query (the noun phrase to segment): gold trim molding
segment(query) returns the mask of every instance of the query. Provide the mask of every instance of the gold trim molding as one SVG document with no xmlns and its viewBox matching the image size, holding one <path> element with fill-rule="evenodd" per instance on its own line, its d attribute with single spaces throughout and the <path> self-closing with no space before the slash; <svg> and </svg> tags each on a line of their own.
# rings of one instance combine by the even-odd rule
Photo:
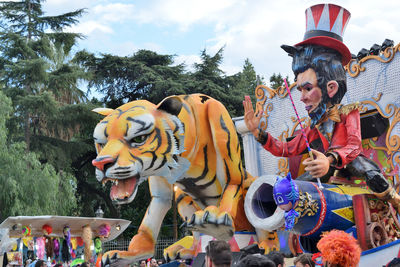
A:
<svg viewBox="0 0 400 267">
<path fill-rule="evenodd" d="M 383 63 L 388 63 L 392 61 L 396 53 L 396 52 L 400 52 L 400 43 L 395 46 L 386 48 L 383 52 L 382 56 L 376 55 L 370 55 L 365 57 L 358 61 L 356 59 L 352 59 L 345 67 L 345 69 L 350 76 L 354 78 L 358 76 L 360 72 L 364 72 L 367 68 L 362 64 L 365 62 L 369 60 L 376 60 Z"/>
<path fill-rule="evenodd" d="M 268 126 L 268 121 L 269 113 L 273 110 L 273 106 L 272 103 L 267 103 L 266 107 L 265 104 L 267 100 L 268 99 L 272 99 L 277 96 L 282 99 L 286 97 L 288 95 L 285 86 L 281 86 L 276 89 L 273 89 L 265 85 L 262 85 L 262 84 L 257 86 L 255 90 L 255 94 L 257 99 L 256 108 L 256 115 L 259 111 L 263 110 L 263 115 L 261 120 L 260 127 L 261 129 L 266 130 Z M 289 86 L 289 90 L 292 90 L 296 85 L 296 83 L 294 83 Z"/>
</svg>

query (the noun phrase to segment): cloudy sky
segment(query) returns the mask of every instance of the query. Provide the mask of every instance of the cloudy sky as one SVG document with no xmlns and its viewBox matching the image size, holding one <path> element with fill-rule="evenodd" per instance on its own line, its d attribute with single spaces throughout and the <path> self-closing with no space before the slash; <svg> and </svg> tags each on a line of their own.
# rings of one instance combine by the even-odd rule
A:
<svg viewBox="0 0 400 267">
<path fill-rule="evenodd" d="M 222 47 L 225 46 L 222 68 L 228 75 L 241 71 L 245 59 L 249 58 L 257 73 L 267 78 L 274 73 L 291 74 L 291 60 L 280 47 L 281 43 L 292 45 L 302 40 L 305 30 L 305 9 L 322 1 L 305 0 L 157 0 L 48 0 L 44 4 L 45 15 L 54 15 L 71 11 L 80 8 L 86 8 L 87 12 L 72 30 L 86 35 L 86 39 L 81 41 L 78 48 L 98 53 L 109 53 L 122 56 L 131 55 L 139 49 L 148 49 L 161 54 L 176 55 L 175 61 L 179 63 L 184 62 L 190 67 L 194 62 L 198 62 L 200 53 L 204 48 L 211 56 Z M 354 55 L 362 48 L 369 48 L 375 43 L 380 44 L 387 38 L 394 40 L 395 44 L 400 43 L 400 0 L 362 0 L 332 0 L 331 3 L 340 5 L 351 11 L 351 18 L 344 35 L 344 41 Z"/>
</svg>

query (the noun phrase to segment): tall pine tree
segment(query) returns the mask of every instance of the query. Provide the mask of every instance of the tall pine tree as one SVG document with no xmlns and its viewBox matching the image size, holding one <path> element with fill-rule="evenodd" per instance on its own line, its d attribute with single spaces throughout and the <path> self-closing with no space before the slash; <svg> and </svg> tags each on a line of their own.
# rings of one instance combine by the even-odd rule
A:
<svg viewBox="0 0 400 267">
<path fill-rule="evenodd" d="M 18 116 L 14 119 L 13 129 L 15 133 L 23 132 L 23 138 L 26 143 L 26 148 L 29 152 L 31 146 L 32 124 L 38 121 L 45 114 L 53 114 L 56 110 L 56 102 L 53 94 L 49 94 L 49 83 L 54 82 L 50 65 L 54 52 L 54 47 L 63 47 L 66 53 L 76 43 L 76 39 L 82 36 L 79 34 L 62 32 L 65 28 L 78 22 L 77 18 L 83 14 L 84 10 L 82 9 L 56 16 L 45 16 L 41 4 L 44 0 L 26 0 L 22 1 L 6 1 L 0 2 L 0 24 L 1 28 L 0 35 L 0 65 L 1 81 L 4 91 L 12 100 Z"/>
</svg>

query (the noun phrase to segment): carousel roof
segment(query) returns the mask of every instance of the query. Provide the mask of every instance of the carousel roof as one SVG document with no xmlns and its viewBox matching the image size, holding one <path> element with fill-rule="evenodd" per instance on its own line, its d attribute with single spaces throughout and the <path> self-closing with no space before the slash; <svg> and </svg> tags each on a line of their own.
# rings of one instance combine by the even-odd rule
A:
<svg viewBox="0 0 400 267">
<path fill-rule="evenodd" d="M 82 234 L 82 226 L 90 225 L 93 232 L 93 237 L 98 236 L 99 227 L 104 224 L 108 224 L 111 228 L 109 236 L 102 241 L 109 241 L 114 239 L 120 235 L 129 225 L 131 222 L 127 220 L 96 217 L 81 217 L 59 216 L 45 215 L 47 216 L 23 216 L 9 217 L 0 224 L 0 229 L 8 229 L 9 236 L 18 238 L 23 237 L 22 232 L 22 227 L 27 226 L 31 229 L 31 236 L 38 237 L 43 236 L 42 226 L 46 224 L 52 226 L 52 233 L 48 236 L 53 237 L 63 237 L 63 229 L 65 226 L 69 226 L 71 230 L 71 237 L 80 237 Z"/>
</svg>

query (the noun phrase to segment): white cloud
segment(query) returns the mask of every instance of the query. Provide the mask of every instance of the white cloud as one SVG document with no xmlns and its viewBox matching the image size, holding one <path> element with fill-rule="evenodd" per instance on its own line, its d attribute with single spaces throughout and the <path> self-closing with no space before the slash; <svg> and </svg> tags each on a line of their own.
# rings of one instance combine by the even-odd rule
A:
<svg viewBox="0 0 400 267">
<path fill-rule="evenodd" d="M 115 54 L 122 56 L 130 56 L 136 52 L 139 49 L 137 45 L 136 45 L 132 42 L 124 42 L 122 43 L 118 43 L 118 45 L 114 46 L 112 46 L 112 50 L 110 51 L 108 51 L 108 53 Z"/>
<path fill-rule="evenodd" d="M 215 22 L 220 14 L 236 4 L 237 1 L 233 0 L 193 0 L 189 1 L 185 0 L 171 0 L 167 1 L 161 0 L 150 1 L 150 3 L 146 9 L 139 10 L 137 15 L 135 17 L 140 23 L 151 23 L 163 25 L 172 23 L 177 24 L 180 30 L 185 31 L 191 26 L 196 23 L 204 23 Z"/>
<path fill-rule="evenodd" d="M 174 57 L 174 65 L 184 64 L 186 66 L 186 70 L 193 71 L 193 65 L 196 63 L 200 63 L 201 61 L 201 60 L 200 56 L 196 55 L 176 55 L 178 56 Z"/>
<path fill-rule="evenodd" d="M 107 33 L 109 34 L 114 32 L 112 28 L 110 26 L 104 25 L 96 21 L 86 21 L 70 27 L 69 31 L 81 33 L 85 35 L 89 35 L 97 32 Z"/>
<path fill-rule="evenodd" d="M 92 10 L 94 15 L 103 21 L 114 22 L 123 22 L 132 18 L 134 13 L 134 5 L 130 4 L 115 3 L 111 4 L 101 5 L 96 5 Z"/>
</svg>

